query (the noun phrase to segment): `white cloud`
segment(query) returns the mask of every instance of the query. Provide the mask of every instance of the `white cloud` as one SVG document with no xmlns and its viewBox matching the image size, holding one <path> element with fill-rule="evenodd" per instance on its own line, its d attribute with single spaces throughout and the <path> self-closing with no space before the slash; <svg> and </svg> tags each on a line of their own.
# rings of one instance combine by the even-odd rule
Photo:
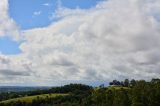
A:
<svg viewBox="0 0 160 106">
<path fill-rule="evenodd" d="M 46 6 L 48 7 L 52 5 L 49 3 L 45 3 L 41 5 Z"/>
<path fill-rule="evenodd" d="M 36 11 L 32 14 L 35 16 L 41 15 L 42 12 L 40 11 Z"/>
<path fill-rule="evenodd" d="M 2 0 L 0 3 L 0 37 L 7 36 L 12 36 L 15 40 L 19 39 L 20 35 L 19 37 L 20 34 L 19 29 L 13 19 L 11 18 L 10 17 L 8 13 L 9 6 L 8 5 L 8 0 Z"/>
<path fill-rule="evenodd" d="M 19 56 L 7 57 L 17 61 L 23 60 L 27 63 L 28 70 L 21 63 L 15 65 L 16 69 L 24 69 L 24 73 L 27 70 L 32 73 L 27 78 L 32 81 L 38 77 L 39 80 L 35 80 L 41 82 L 59 80 L 108 80 L 129 78 L 144 79 L 149 79 L 153 77 L 160 77 L 160 73 L 159 69 L 160 63 L 160 59 L 158 54 L 160 53 L 160 26 L 159 19 L 157 18 L 160 14 L 157 12 L 159 8 L 160 1 L 158 0 L 110 0 L 99 3 L 95 8 L 93 8 L 86 10 L 77 9 L 75 10 L 65 8 L 61 10 L 57 11 L 57 16 L 60 16 L 62 18 L 57 22 L 53 23 L 47 27 L 41 28 L 37 28 L 23 31 L 25 41 L 20 46 L 22 52 Z"/>
<path fill-rule="evenodd" d="M 33 73 L 31 68 L 32 64 L 30 62 L 19 55 L 20 56 L 7 56 L 0 54 L 0 76 L 1 80 L 0 83 L 3 84 L 8 82 L 9 83 L 18 82 L 16 83 L 24 82 L 22 83 L 26 82 L 23 80 L 27 80 L 27 77 L 31 76 Z"/>
</svg>

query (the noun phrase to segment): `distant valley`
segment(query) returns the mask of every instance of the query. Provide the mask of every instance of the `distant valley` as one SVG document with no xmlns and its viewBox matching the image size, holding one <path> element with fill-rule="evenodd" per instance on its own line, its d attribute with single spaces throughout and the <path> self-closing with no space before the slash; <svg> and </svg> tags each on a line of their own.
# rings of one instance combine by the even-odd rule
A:
<svg viewBox="0 0 160 106">
<path fill-rule="evenodd" d="M 46 90 L 52 87 L 42 86 L 32 87 L 18 86 L 0 86 L 0 92 L 21 92 L 28 91 L 41 90 Z"/>
</svg>

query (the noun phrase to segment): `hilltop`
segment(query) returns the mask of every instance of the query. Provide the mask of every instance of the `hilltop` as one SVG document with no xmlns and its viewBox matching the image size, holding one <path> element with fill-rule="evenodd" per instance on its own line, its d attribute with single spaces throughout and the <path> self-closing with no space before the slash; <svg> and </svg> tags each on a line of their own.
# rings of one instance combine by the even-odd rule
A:
<svg viewBox="0 0 160 106">
<path fill-rule="evenodd" d="M 14 92 L 5 94 L 7 93 L 0 94 L 0 106 L 160 106 L 160 79 L 152 79 L 152 80 L 148 82 L 144 80 L 132 80 L 130 81 L 126 79 L 127 80 L 119 82 L 121 81 L 114 80 L 110 82 L 110 86 L 105 87 L 103 84 L 98 87 L 94 88 L 90 86 L 81 84 L 73 84 L 67 85 L 60 87 L 56 87 L 46 90 L 41 90 L 24 92 L 14 93 Z"/>
</svg>

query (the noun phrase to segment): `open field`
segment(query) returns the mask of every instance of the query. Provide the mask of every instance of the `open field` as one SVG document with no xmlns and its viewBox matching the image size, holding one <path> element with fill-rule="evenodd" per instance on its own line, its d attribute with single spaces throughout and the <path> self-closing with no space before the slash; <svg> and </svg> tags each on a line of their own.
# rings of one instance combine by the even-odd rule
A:
<svg viewBox="0 0 160 106">
<path fill-rule="evenodd" d="M 59 96 L 65 96 L 69 94 L 43 94 L 41 95 L 29 96 L 17 98 L 6 100 L 0 102 L 1 103 L 7 103 L 20 101 L 23 102 L 31 103 L 32 101 L 33 100 L 37 98 L 42 99 L 49 98 L 53 98 Z"/>
<path fill-rule="evenodd" d="M 109 86 L 108 89 L 115 89 L 116 90 L 123 89 L 127 90 L 131 88 L 128 87 L 116 86 Z"/>
</svg>

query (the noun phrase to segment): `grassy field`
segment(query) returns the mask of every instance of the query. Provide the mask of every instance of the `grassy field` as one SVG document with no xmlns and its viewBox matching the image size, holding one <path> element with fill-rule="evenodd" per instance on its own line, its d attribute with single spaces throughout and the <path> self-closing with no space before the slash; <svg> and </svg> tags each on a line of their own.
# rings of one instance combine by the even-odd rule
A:
<svg viewBox="0 0 160 106">
<path fill-rule="evenodd" d="M 112 89 L 110 90 L 115 89 L 115 90 L 126 89 L 127 90 L 131 88 L 128 87 L 116 86 L 109 86 L 108 89 Z"/>
<path fill-rule="evenodd" d="M 53 98 L 59 96 L 65 96 L 69 94 L 43 94 L 41 95 L 29 96 L 17 98 L 6 100 L 0 102 L 1 103 L 5 103 L 6 104 L 7 103 L 20 101 L 23 102 L 31 103 L 32 101 L 33 100 L 37 98 L 37 97 L 41 99 L 45 99 L 46 97 L 51 98 Z"/>
</svg>

